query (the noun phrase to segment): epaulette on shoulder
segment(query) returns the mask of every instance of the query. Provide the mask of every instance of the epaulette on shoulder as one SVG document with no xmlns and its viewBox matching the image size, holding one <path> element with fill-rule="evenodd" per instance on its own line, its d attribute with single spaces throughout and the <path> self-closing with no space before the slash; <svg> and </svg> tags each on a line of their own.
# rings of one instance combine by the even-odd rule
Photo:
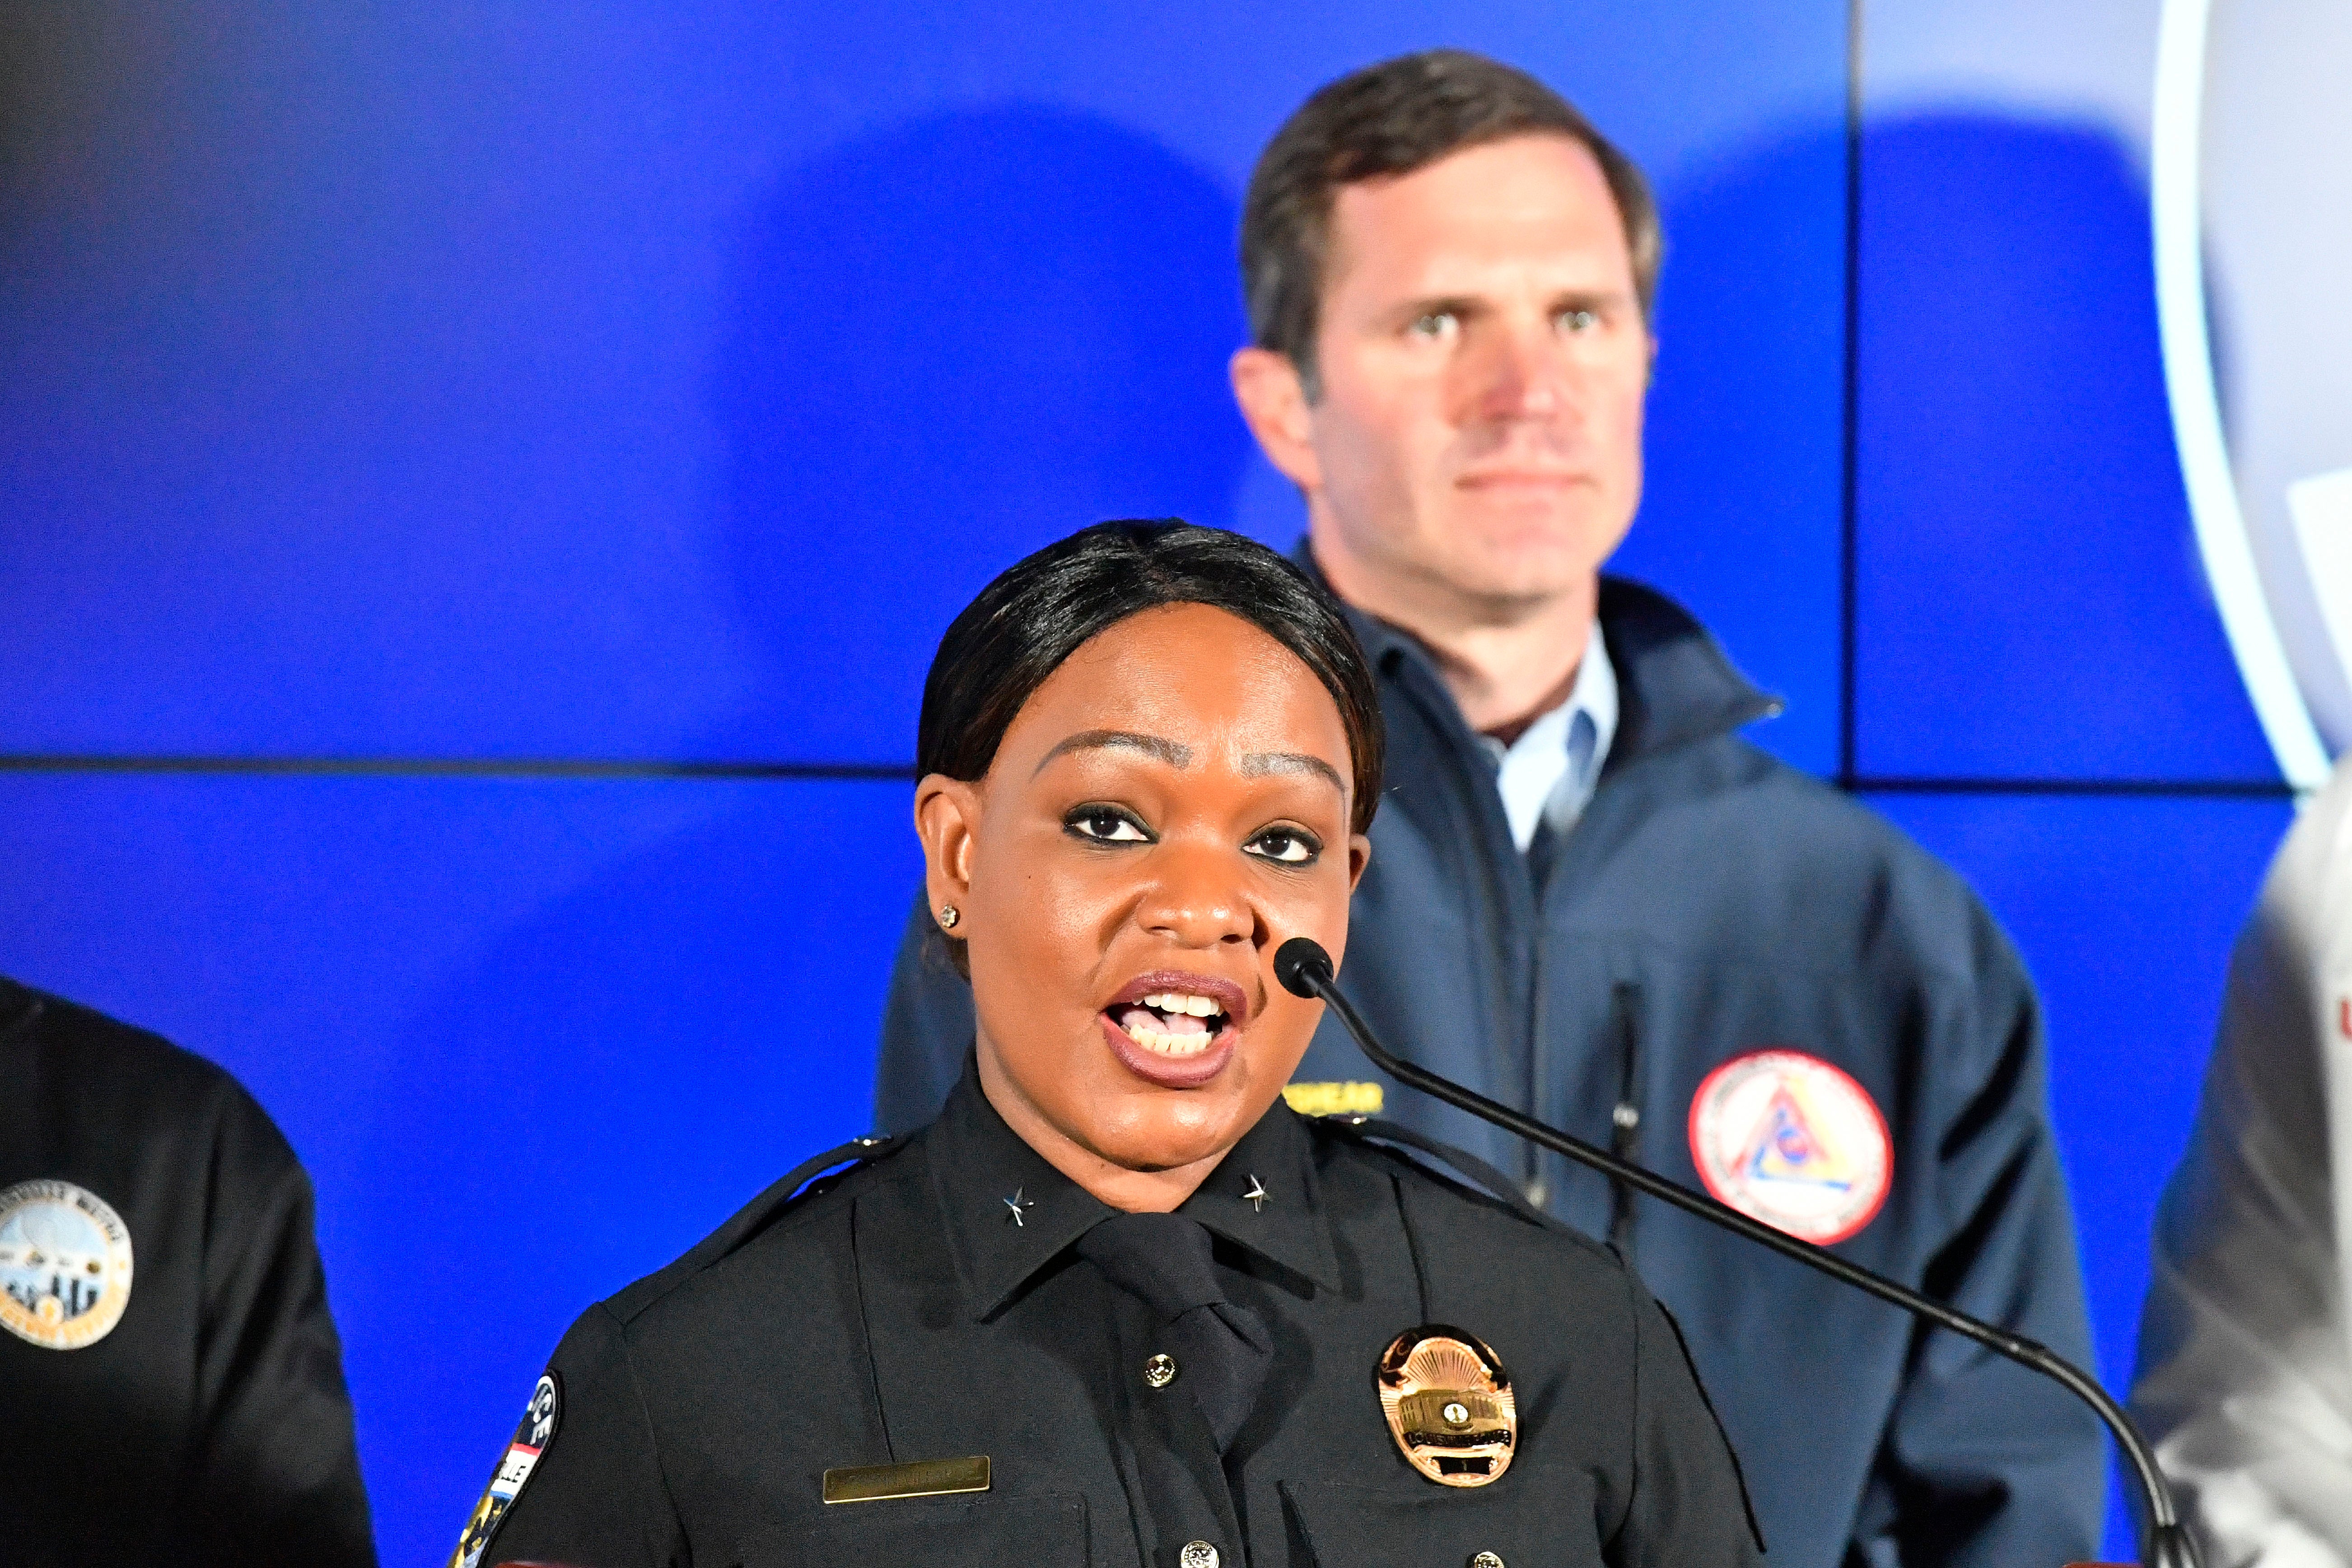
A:
<svg viewBox="0 0 2352 1568">
<path fill-rule="evenodd" d="M 26 1028 L 40 1016 L 44 1009 L 39 994 L 0 975 L 0 1037 L 5 1037 Z"/>
<path fill-rule="evenodd" d="M 1494 1199 L 1521 1218 L 1542 1226 L 1556 1227 L 1559 1223 L 1529 1203 L 1518 1186 L 1491 1164 L 1475 1155 L 1401 1124 L 1360 1115 L 1334 1115 L 1308 1119 L 1311 1123 L 1363 1143 L 1403 1146 L 1433 1158 L 1468 1180 L 1468 1184 L 1479 1193 Z M 1398 1154 L 1392 1149 L 1386 1151 L 1412 1167 L 1454 1184 L 1444 1173 L 1428 1173 L 1421 1162 Z"/>
<path fill-rule="evenodd" d="M 1555 1235 L 1580 1250 L 1608 1259 L 1615 1268 L 1628 1267 L 1616 1249 L 1530 1204 L 1515 1182 L 1478 1157 L 1406 1126 L 1361 1116 L 1330 1116 L 1307 1120 L 1356 1142 L 1449 1191 Z M 1389 1145 L 1399 1145 L 1431 1156 L 1452 1170 L 1437 1169 Z"/>
<path fill-rule="evenodd" d="M 764 1230 L 797 1203 L 831 1188 L 852 1171 L 905 1147 L 908 1141 L 888 1136 L 863 1136 L 807 1160 L 786 1173 L 673 1263 L 624 1289 L 603 1304 L 625 1324 L 685 1280 L 727 1257 Z"/>
</svg>

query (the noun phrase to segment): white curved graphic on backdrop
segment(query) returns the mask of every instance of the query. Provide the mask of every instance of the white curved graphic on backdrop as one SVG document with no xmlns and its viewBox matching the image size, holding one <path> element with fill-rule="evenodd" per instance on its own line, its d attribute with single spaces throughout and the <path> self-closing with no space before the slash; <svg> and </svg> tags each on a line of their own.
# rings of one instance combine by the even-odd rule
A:
<svg viewBox="0 0 2352 1568">
<path fill-rule="evenodd" d="M 2315 789 L 2328 773 L 2328 746 L 2352 738 L 2352 468 L 2286 478 L 2282 469 L 2333 450 L 2338 462 L 2352 458 L 2352 419 L 2330 427 L 2323 401 L 2339 337 L 2352 338 L 2352 316 L 2307 299 L 2281 264 L 2325 277 L 2331 272 L 2326 206 L 2299 194 L 2297 167 L 2325 160 L 2331 139 L 2293 134 L 2323 110 L 2270 110 L 2258 95 L 2234 95 L 2225 110 L 2237 117 L 2216 140 L 2225 153 L 2227 220 L 2214 223 L 2207 204 L 2209 112 L 2208 73 L 2214 66 L 2215 17 L 2210 0 L 2164 0 L 2159 28 L 2151 157 L 2152 217 L 2159 333 L 2176 440 L 2200 554 L 2243 681 L 2284 776 L 2299 790 Z M 2227 84 L 2268 79 L 2275 94 L 2280 66 L 2296 47 L 2326 62 L 2329 30 L 2263 22 L 2239 26 L 2229 41 Z M 2231 237 L 2245 277 L 2222 255 L 2222 283 L 2242 282 L 2250 303 L 2236 324 L 2229 431 L 2210 332 L 2206 247 L 2228 253 Z M 2308 58 L 2287 65 L 2286 75 L 2314 68 Z"/>
<path fill-rule="evenodd" d="M 2352 684 L 2352 467 L 2295 481 L 2287 488 L 2286 500 L 2300 552 L 2308 567 L 2324 628 L 2347 679 Z"/>
</svg>

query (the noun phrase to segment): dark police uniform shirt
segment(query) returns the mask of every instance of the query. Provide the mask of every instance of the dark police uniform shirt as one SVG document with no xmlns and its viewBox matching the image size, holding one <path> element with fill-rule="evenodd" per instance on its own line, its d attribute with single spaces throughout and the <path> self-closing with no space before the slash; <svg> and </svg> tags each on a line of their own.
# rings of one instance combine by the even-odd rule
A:
<svg viewBox="0 0 2352 1568">
<path fill-rule="evenodd" d="M 301 1563 L 308 1568 L 365 1568 L 376 1562 L 340 1355 L 313 1236 L 311 1190 L 291 1151 L 260 1108 L 219 1068 L 91 1011 L 0 980 L 0 1563 L 20 1568 Z"/>
<path fill-rule="evenodd" d="M 1668 1319 L 1607 1249 L 1276 1104 L 1179 1211 L 1212 1233 L 1220 1283 L 1272 1327 L 1274 1362 L 1253 1414 L 1222 1458 L 1182 1380 L 1151 1387 L 1156 1318 L 1071 1249 L 1109 1210 L 1021 1142 L 985 1100 L 969 1068 L 936 1123 L 796 1202 L 782 1183 L 674 1266 L 588 1310 L 564 1337 L 544 1381 L 528 1474 L 477 1560 L 559 1562 L 604 1568 L 659 1564 L 961 1564 L 1475 1568 L 1752 1563 L 1758 1549 L 1733 1461 Z M 1400 1331 L 1430 1322 L 1455 1325 L 1490 1344 L 1514 1381 L 1520 1422 L 1513 1463 L 1481 1489 L 1441 1487 L 1410 1468 L 1391 1437 L 1374 1386 L 1375 1361 Z M 991 1460 L 985 1493 L 824 1504 L 826 1469 L 973 1457 Z"/>
<path fill-rule="evenodd" d="M 1738 730 L 1775 711 L 1685 612 L 1640 584 L 1603 578 L 1598 616 L 1620 686 L 1620 721 L 1594 796 L 1546 867 L 1515 847 L 1487 754 L 1423 649 L 1404 633 L 1349 610 L 1378 679 L 1390 752 L 1371 860 L 1353 899 L 1341 984 L 1384 1041 L 1412 1060 L 1695 1187 L 1699 1157 L 1768 1152 L 1722 1133 L 1762 1126 L 1776 1078 L 1812 1110 L 1844 1114 L 1810 1131 L 1861 1171 L 1782 1159 L 1784 1181 L 1717 1184 L 1728 1202 L 1780 1224 L 1764 1191 L 1833 1198 L 1825 1241 L 1848 1257 L 2088 1363 L 2092 1351 L 2067 1194 L 2045 1106 L 2046 1053 L 2035 993 L 2009 940 L 1961 879 L 1863 804 L 1765 755 Z M 1621 1205 L 1605 1180 L 1386 1080 L 1328 1015 L 1296 1077 L 1310 1105 L 1383 1115 L 1485 1157 L 1570 1226 L 1616 1240 L 1678 1321 L 1745 1466 L 1775 1561 L 1807 1568 L 1853 1563 L 1987 1568 L 2095 1556 L 2105 1495 L 2106 1444 L 2096 1418 L 2056 1384 L 1704 1222 L 1647 1202 Z M 877 1077 L 877 1127 L 896 1132 L 933 1115 L 973 1037 L 970 988 L 948 964 L 919 895 L 893 981 Z M 1808 1152 L 1801 1127 L 1769 1153 Z"/>
</svg>

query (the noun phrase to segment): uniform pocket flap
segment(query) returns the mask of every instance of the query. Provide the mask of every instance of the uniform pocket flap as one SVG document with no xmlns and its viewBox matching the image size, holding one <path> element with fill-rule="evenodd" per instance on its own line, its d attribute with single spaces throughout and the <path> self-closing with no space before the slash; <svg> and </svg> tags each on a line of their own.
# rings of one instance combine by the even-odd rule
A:
<svg viewBox="0 0 2352 1568">
<path fill-rule="evenodd" d="M 1074 1495 L 1020 1496 L 976 1495 L 869 1501 L 830 1510 L 801 1529 L 765 1530 L 745 1546 L 744 1568 L 848 1568 L 856 1564 L 936 1564 L 940 1568 L 1087 1568 L 1087 1521 L 1084 1498 Z"/>
<path fill-rule="evenodd" d="M 1413 1492 L 1325 1483 L 1284 1481 L 1279 1487 L 1295 1527 L 1309 1545 L 1317 1568 L 1597 1568 L 1601 1561 L 1589 1510 L 1580 1510 L 1570 1497 L 1538 1498 L 1524 1488 L 1444 1489 L 1429 1484 Z"/>
</svg>

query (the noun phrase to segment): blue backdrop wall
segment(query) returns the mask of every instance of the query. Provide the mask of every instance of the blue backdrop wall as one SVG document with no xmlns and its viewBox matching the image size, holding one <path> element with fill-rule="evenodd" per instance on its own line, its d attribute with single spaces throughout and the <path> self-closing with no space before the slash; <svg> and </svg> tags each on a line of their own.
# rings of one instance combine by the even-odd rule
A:
<svg viewBox="0 0 2352 1568">
<path fill-rule="evenodd" d="M 1912 107 L 1850 122 L 1847 7 L 1733 0 L 1446 5 L 937 5 L 56 3 L 0 13 L 0 968 L 163 1031 L 239 1073 L 309 1163 L 386 1561 L 443 1554 L 549 1348 L 581 1305 L 669 1258 L 801 1155 L 863 1130 L 883 979 L 916 871 L 904 779 L 921 668 L 952 609 L 1017 553 L 1100 516 L 1178 513 L 1291 543 L 1300 515 L 1231 410 L 1222 364 L 1243 331 L 1231 263 L 1240 186 L 1264 138 L 1323 79 L 1404 48 L 1462 43 L 1528 65 L 1571 94 L 1654 173 L 1670 234 L 1644 511 L 1617 565 L 1682 596 L 1790 710 L 1754 738 L 1870 798 L 1969 875 L 2017 936 L 2049 999 L 2058 1111 L 2110 1380 L 2127 1370 L 2152 1197 L 2184 1135 L 2231 934 L 2288 814 L 2195 567 L 2160 395 L 2138 174 L 2098 127 Z"/>
</svg>

